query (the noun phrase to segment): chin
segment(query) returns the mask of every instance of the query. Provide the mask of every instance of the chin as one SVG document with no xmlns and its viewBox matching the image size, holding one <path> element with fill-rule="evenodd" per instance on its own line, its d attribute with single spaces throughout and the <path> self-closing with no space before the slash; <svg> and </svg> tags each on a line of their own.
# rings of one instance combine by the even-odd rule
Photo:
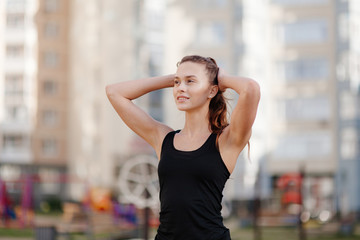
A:
<svg viewBox="0 0 360 240">
<path fill-rule="evenodd" d="M 189 109 L 185 107 L 183 107 L 179 106 L 181 107 L 177 106 L 177 109 L 180 111 L 186 111 Z"/>
<path fill-rule="evenodd" d="M 180 104 L 176 104 L 178 110 L 181 111 L 187 111 L 191 109 L 188 107 L 188 106 Z"/>
</svg>

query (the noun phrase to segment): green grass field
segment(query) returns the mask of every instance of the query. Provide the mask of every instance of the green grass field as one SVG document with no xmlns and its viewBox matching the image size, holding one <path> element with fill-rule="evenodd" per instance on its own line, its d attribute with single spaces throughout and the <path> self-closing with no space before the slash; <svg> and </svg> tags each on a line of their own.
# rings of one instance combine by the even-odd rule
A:
<svg viewBox="0 0 360 240">
<path fill-rule="evenodd" d="M 18 238 L 31 237 L 33 236 L 33 229 L 27 229 L 29 228 L 23 229 L 14 229 L 0 228 L 0 237 Z"/>
<path fill-rule="evenodd" d="M 295 229 L 287 228 L 262 228 L 261 231 L 261 240 L 298 240 L 298 234 Z M 10 238 L 15 240 L 18 238 L 25 238 L 33 239 L 33 229 L 0 229 L 0 238 L 5 237 Z M 232 240 L 254 240 L 253 231 L 250 227 L 246 229 L 232 229 L 231 234 Z M 307 240 L 360 240 L 360 235 L 348 236 L 349 237 L 341 236 L 335 236 L 323 234 L 324 235 L 312 236 L 307 235 Z M 87 240 L 86 236 L 82 234 L 75 234 L 71 236 L 71 239 L 76 240 Z M 98 236 L 100 240 L 102 236 Z"/>
<path fill-rule="evenodd" d="M 277 227 L 270 228 L 261 228 L 260 233 L 261 236 L 259 240 L 299 240 L 299 236 L 298 232 L 295 228 Z M 341 236 L 337 234 L 318 233 L 316 234 L 306 233 L 306 240 L 360 240 L 360 235 L 346 236 Z M 231 234 L 232 240 L 254 240 L 254 233 L 252 228 L 243 229 L 237 228 L 239 229 L 231 229 Z"/>
<path fill-rule="evenodd" d="M 298 230 L 294 227 L 264 227 L 260 229 L 260 236 L 261 236 L 258 240 L 299 240 Z M 306 240 L 360 240 L 360 225 L 358 225 L 357 230 L 354 235 L 350 236 L 341 236 L 336 233 L 329 233 L 318 231 L 315 234 L 312 230 L 307 231 L 307 236 Z M 12 229 L 0 228 L 0 240 L 5 239 L 24 239 L 28 240 L 34 239 L 34 230 L 30 228 L 24 229 Z M 256 240 L 254 237 L 254 232 L 251 227 L 243 228 L 236 227 L 235 221 L 233 221 L 233 225 L 229 227 L 231 234 L 232 240 Z M 84 234 L 72 234 L 71 237 L 72 240 L 88 240 L 87 236 Z M 153 239 L 156 233 L 156 229 L 152 228 L 150 235 L 150 240 L 154 240 Z M 97 239 L 108 239 L 109 236 L 105 236 L 106 234 L 102 236 L 97 236 L 96 240 Z M 64 239 L 59 237 L 58 239 Z"/>
</svg>

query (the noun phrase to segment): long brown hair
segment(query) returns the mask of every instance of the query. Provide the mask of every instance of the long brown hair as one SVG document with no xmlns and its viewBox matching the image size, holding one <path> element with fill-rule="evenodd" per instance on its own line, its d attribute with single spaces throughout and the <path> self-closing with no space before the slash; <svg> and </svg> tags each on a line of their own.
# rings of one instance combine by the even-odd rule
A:
<svg viewBox="0 0 360 240">
<path fill-rule="evenodd" d="M 222 92 L 219 88 L 217 93 L 211 100 L 209 106 L 208 119 L 209 117 L 209 126 L 212 132 L 217 135 L 216 142 L 216 146 L 219 150 L 218 141 L 219 137 L 225 127 L 229 125 L 227 114 L 227 101 Z M 205 65 L 205 68 L 209 77 L 209 80 L 212 85 L 218 85 L 218 76 L 219 68 L 216 62 L 213 58 L 209 57 L 204 57 L 197 55 L 190 55 L 182 58 L 180 62 L 177 63 L 177 66 L 185 62 L 191 62 L 203 64 Z M 248 141 L 248 157 L 250 160 L 250 141 Z"/>
</svg>

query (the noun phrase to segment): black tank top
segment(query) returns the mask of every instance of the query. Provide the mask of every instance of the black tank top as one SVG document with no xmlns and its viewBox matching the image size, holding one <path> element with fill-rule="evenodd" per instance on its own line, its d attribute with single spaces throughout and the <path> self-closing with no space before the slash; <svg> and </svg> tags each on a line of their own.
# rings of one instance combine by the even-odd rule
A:
<svg viewBox="0 0 360 240">
<path fill-rule="evenodd" d="M 223 219 L 221 215 L 221 210 L 222 192 L 225 184 L 230 175 L 229 171 L 225 165 L 215 144 L 216 138 L 216 134 L 211 134 L 204 144 L 196 150 L 190 151 L 183 151 L 175 149 L 173 143 L 174 135 L 181 130 L 177 130 L 167 134 L 162 144 L 160 160 L 158 166 L 158 173 L 160 185 L 160 201 L 161 205 L 160 214 L 160 223 L 155 240 L 230 240 L 230 232 L 223 224 Z"/>
</svg>

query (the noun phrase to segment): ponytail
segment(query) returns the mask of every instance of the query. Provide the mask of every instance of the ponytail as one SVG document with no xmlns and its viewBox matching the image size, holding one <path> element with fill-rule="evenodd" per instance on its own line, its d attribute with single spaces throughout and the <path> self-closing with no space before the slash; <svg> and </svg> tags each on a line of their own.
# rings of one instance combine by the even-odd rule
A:
<svg viewBox="0 0 360 240">
<path fill-rule="evenodd" d="M 225 98 L 222 91 L 221 93 L 220 89 L 217 94 L 211 100 L 209 106 L 209 110 L 208 115 L 211 131 L 217 135 L 216 144 L 217 148 L 218 146 L 218 139 L 224 128 L 229 125 L 227 117 L 227 106 Z"/>
</svg>

